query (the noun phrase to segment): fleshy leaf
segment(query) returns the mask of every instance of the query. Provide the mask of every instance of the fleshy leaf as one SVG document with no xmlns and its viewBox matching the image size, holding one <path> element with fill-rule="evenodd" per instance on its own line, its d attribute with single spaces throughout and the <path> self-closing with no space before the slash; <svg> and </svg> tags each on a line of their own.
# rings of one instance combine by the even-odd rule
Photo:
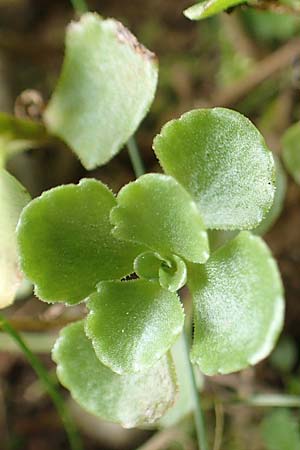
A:
<svg viewBox="0 0 300 450">
<path fill-rule="evenodd" d="M 96 353 L 100 361 L 118 374 L 141 372 L 153 366 L 170 348 L 175 341 L 182 329 L 184 320 L 183 308 L 177 295 L 161 288 L 159 284 L 145 280 L 133 280 L 128 282 L 120 281 L 103 282 L 98 287 L 98 292 L 92 295 L 87 305 L 90 312 L 86 320 L 85 332 L 91 340 Z"/>
<path fill-rule="evenodd" d="M 197 363 L 205 374 L 228 373 L 240 370 L 251 364 L 255 364 L 268 355 L 272 350 L 283 324 L 284 306 L 281 279 L 275 262 L 263 240 L 249 232 L 242 232 L 234 239 L 215 252 L 205 266 L 194 265 L 189 274 L 190 288 L 194 298 L 194 310 L 195 332 L 191 355 L 193 362 Z"/>
<path fill-rule="evenodd" d="M 191 20 L 198 20 L 206 18 L 219 13 L 233 7 L 243 3 L 247 3 L 247 0 L 205 0 L 207 1 L 202 1 L 188 8 L 184 11 L 184 15 Z"/>
<path fill-rule="evenodd" d="M 36 286 L 36 293 L 43 300 L 51 302 L 62 301 L 70 304 L 74 304 L 84 299 L 95 290 L 98 282 L 103 280 L 118 279 L 132 272 L 134 259 L 142 250 L 139 246 L 119 241 L 112 236 L 109 216 L 111 209 L 116 203 L 115 197 L 105 185 L 98 181 L 90 179 L 84 179 L 77 185 L 66 185 L 49 190 L 33 201 L 23 210 L 18 227 L 18 238 L 22 269 L 26 275 Z"/>
<path fill-rule="evenodd" d="M 137 275 L 141 278 L 151 281 L 158 281 L 159 277 L 159 270 L 163 262 L 166 262 L 165 259 L 161 257 L 158 253 L 150 251 L 145 252 L 138 255 L 134 262 L 134 270 Z"/>
<path fill-rule="evenodd" d="M 176 254 L 192 262 L 204 263 L 209 255 L 208 238 L 199 212 L 191 197 L 179 183 L 172 177 L 160 174 L 147 174 L 122 188 L 117 197 L 118 206 L 113 209 L 111 215 L 111 221 L 115 226 L 113 233 L 117 238 L 141 243 L 167 257 L 171 255 Z"/>
<path fill-rule="evenodd" d="M 300 185 L 300 121 L 290 127 L 284 134 L 282 139 L 282 143 L 283 149 L 282 156 L 285 167 L 296 183 Z"/>
<path fill-rule="evenodd" d="M 190 193 L 196 202 L 207 227 L 214 229 L 250 229 L 256 227 L 262 220 L 273 203 L 274 193 L 274 160 L 261 135 L 253 124 L 240 113 L 223 108 L 193 110 L 183 115 L 180 119 L 171 121 L 164 126 L 160 134 L 154 139 L 154 149 L 165 172 L 177 179 Z"/>
<path fill-rule="evenodd" d="M 170 264 L 162 263 L 159 269 L 159 282 L 162 287 L 172 292 L 175 292 L 180 289 L 186 284 L 187 278 L 187 268 L 185 262 L 181 258 L 174 254 L 170 259 Z"/>
<path fill-rule="evenodd" d="M 167 259 L 162 258 L 159 254 L 155 252 L 148 251 L 139 255 L 134 262 L 134 270 L 138 276 L 147 280 L 159 282 L 162 287 L 172 292 L 175 292 L 180 289 L 186 284 L 187 276 L 187 268 L 185 262 L 180 257 L 173 255 Z"/>
<path fill-rule="evenodd" d="M 30 200 L 30 196 L 19 182 L 5 170 L 1 168 L 0 173 L 0 309 L 5 307 L 12 303 L 18 288 L 22 280 L 22 276 L 18 267 L 18 257 L 16 235 L 16 227 L 21 211 Z"/>
<path fill-rule="evenodd" d="M 158 70 L 155 55 L 142 46 L 130 32 L 119 22 L 112 19 L 103 20 L 97 13 L 88 13 L 81 16 L 80 22 L 72 22 L 67 29 L 65 58 L 59 82 L 45 112 L 45 122 L 50 131 L 65 141 L 73 149 L 87 170 L 106 163 L 116 154 L 135 131 L 147 112 L 153 100 L 156 88 Z"/>
<path fill-rule="evenodd" d="M 286 175 L 283 168 L 279 158 L 274 156 L 275 163 L 276 169 L 276 188 L 275 192 L 274 201 L 271 208 L 268 212 L 266 216 L 263 220 L 258 227 L 251 231 L 258 235 L 263 235 L 270 230 L 277 220 L 281 214 L 284 203 L 286 192 L 287 182 Z"/>
<path fill-rule="evenodd" d="M 265 234 L 273 227 L 279 217 L 281 213 L 283 208 L 286 191 L 287 181 L 286 176 L 279 158 L 274 155 L 276 170 L 276 177 L 275 183 L 276 187 L 274 199 L 271 209 L 267 212 L 266 216 L 258 226 L 251 231 L 255 234 L 263 236 Z M 222 245 L 227 241 L 231 239 L 237 235 L 238 231 L 210 230 L 208 234 L 209 234 L 209 239 L 211 251 L 213 251 Z"/>
<path fill-rule="evenodd" d="M 48 138 L 46 130 L 43 125 L 28 119 L 22 119 L 0 111 L 0 159 L 9 157 L 18 152 L 21 151 L 34 148 L 43 144 Z"/>
<path fill-rule="evenodd" d="M 105 420 L 116 422 L 127 428 L 151 424 L 158 420 L 173 403 L 177 389 L 174 368 L 170 356 L 165 356 L 156 364 L 144 373 L 132 375 L 118 375 L 102 364 L 97 357 L 90 341 L 84 333 L 83 321 L 69 325 L 63 329 L 54 347 L 53 358 L 58 365 L 57 370 L 58 378 L 65 387 L 69 389 L 74 399 L 86 410 Z"/>
</svg>

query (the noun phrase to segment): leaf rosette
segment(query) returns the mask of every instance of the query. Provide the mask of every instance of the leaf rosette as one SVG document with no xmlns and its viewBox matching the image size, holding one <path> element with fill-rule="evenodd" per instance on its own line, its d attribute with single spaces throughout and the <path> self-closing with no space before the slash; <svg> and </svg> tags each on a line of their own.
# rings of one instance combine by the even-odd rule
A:
<svg viewBox="0 0 300 450">
<path fill-rule="evenodd" d="M 21 276 L 19 266 L 26 278 L 34 284 L 36 295 L 45 302 L 71 305 L 86 302 L 87 317 L 62 329 L 53 351 L 59 380 L 85 409 L 105 419 L 128 427 L 149 425 L 156 422 L 171 408 L 165 422 L 174 423 L 195 406 L 185 399 L 191 394 L 185 378 L 188 357 L 182 358 L 182 342 L 179 338 L 184 327 L 185 313 L 178 291 L 186 285 L 192 297 L 194 329 L 191 359 L 204 374 L 229 373 L 255 364 L 271 352 L 282 326 L 284 310 L 282 284 L 276 264 L 266 245 L 256 234 L 264 233 L 278 216 L 284 195 L 285 181 L 278 162 L 276 180 L 274 159 L 261 134 L 251 122 L 238 112 L 222 108 L 193 110 L 166 124 L 152 145 L 164 173 L 147 174 L 128 184 L 116 195 L 100 181 L 91 179 L 53 188 L 31 201 L 21 185 L 3 169 L 0 174 L 0 215 L 1 227 L 0 308 L 12 302 Z M 44 113 L 45 126 L 3 114 L 0 118 L 0 158 L 4 161 L 16 152 L 43 144 L 53 134 L 70 146 L 88 170 L 104 164 L 116 155 L 136 130 L 151 105 L 156 90 L 158 70 L 156 58 L 119 22 L 88 13 L 68 26 L 64 63 L 57 86 Z M 300 177 L 296 143 L 300 127 L 296 125 L 284 137 L 284 162 L 298 183 Z M 187 10 L 186 15 L 193 19 L 203 18 L 243 2 L 234 0 L 208 0 Z M 182 386 L 179 402 L 172 409 L 178 389 L 177 383 Z M 215 247 L 208 245 L 215 233 L 218 239 Z M 177 367 L 178 382 L 172 359 L 173 353 Z"/>
<path fill-rule="evenodd" d="M 26 275 L 35 285 L 37 295 L 44 301 L 74 304 L 86 300 L 88 313 L 85 319 L 64 329 L 54 349 L 54 359 L 58 365 L 58 376 L 79 403 L 88 410 L 106 419 L 131 426 L 153 423 L 174 403 L 177 386 L 170 351 L 182 331 L 184 323 L 184 310 L 177 291 L 187 284 L 192 295 L 195 327 L 191 358 L 205 374 L 228 373 L 255 364 L 270 353 L 281 329 L 284 311 L 282 285 L 276 264 L 263 240 L 249 231 L 258 226 L 271 207 L 274 197 L 274 160 L 261 135 L 251 122 L 235 111 L 218 108 L 210 110 L 195 110 L 167 124 L 154 140 L 154 149 L 166 174 L 147 174 L 128 184 L 116 196 L 100 181 L 86 179 L 75 185 L 57 187 L 43 194 L 23 209 L 18 226 L 18 238 L 21 266 Z M 234 237 L 210 254 L 207 229 L 235 230 Z M 131 398 L 141 406 L 135 412 Z"/>
</svg>

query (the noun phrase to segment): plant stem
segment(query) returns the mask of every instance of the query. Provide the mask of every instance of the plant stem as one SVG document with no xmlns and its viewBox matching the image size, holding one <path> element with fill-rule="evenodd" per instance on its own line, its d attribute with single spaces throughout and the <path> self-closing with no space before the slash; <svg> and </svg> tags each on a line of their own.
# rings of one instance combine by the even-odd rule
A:
<svg viewBox="0 0 300 450">
<path fill-rule="evenodd" d="M 51 333 L 29 333 L 27 332 L 22 334 L 22 337 L 30 348 L 33 353 L 45 353 L 49 354 L 56 340 L 55 334 Z M 20 353 L 21 349 L 14 339 L 7 333 L 0 332 L 0 351 Z M 12 325 L 11 321 L 10 323 L 11 327 Z"/>
<path fill-rule="evenodd" d="M 88 11 L 88 8 L 86 3 L 85 0 L 70 0 L 75 10 L 78 14 L 82 14 Z"/>
<path fill-rule="evenodd" d="M 131 162 L 136 178 L 137 178 L 145 173 L 145 170 L 143 162 L 140 155 L 139 150 L 137 146 L 135 138 L 133 136 L 128 140 L 127 144 L 128 152 Z"/>
<path fill-rule="evenodd" d="M 292 407 L 300 408 L 300 396 L 296 395 L 274 394 L 257 394 L 245 399 L 240 399 L 236 402 L 243 404 L 251 406 L 264 407 L 279 407 L 294 408 Z"/>
<path fill-rule="evenodd" d="M 60 329 L 66 325 L 75 321 L 83 319 L 85 316 L 82 312 L 71 317 L 60 317 L 56 319 L 47 320 L 45 319 L 41 319 L 37 317 L 33 316 L 34 317 L 18 316 L 10 319 L 10 323 L 14 329 L 23 332 L 36 332 L 50 330 L 55 330 Z M 1 332 L 2 326 L 0 321 L 0 330 Z"/>
<path fill-rule="evenodd" d="M 68 438 L 71 450 L 83 450 L 82 444 L 74 423 L 65 405 L 63 398 L 62 398 L 47 371 L 38 358 L 33 354 L 20 335 L 12 326 L 2 314 L 0 314 L 0 326 L 17 344 L 22 351 L 46 390 L 50 396 L 60 416 L 65 428 Z"/>
<path fill-rule="evenodd" d="M 204 415 L 198 390 L 195 377 L 193 366 L 190 360 L 189 353 L 189 342 L 185 329 L 183 335 L 185 346 L 185 354 L 187 362 L 189 369 L 189 373 L 188 375 L 190 380 L 190 384 L 193 392 L 194 408 L 194 418 L 197 437 L 198 445 L 199 450 L 208 450 L 208 446 L 207 443 L 205 426 Z"/>
</svg>

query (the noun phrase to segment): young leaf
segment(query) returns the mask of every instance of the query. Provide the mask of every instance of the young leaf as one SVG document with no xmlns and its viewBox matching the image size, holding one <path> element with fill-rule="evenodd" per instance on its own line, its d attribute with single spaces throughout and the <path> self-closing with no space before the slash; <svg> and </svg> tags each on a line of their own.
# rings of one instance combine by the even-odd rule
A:
<svg viewBox="0 0 300 450">
<path fill-rule="evenodd" d="M 285 409 L 280 409 L 272 412 L 265 417 L 261 425 L 262 436 L 267 449 L 270 450 L 300 450 L 300 438 L 298 421 L 290 411 Z"/>
<path fill-rule="evenodd" d="M 134 270 L 139 277 L 151 281 L 159 282 L 161 286 L 171 292 L 175 292 L 180 289 L 186 284 L 187 276 L 187 268 L 185 262 L 180 257 L 173 255 L 167 259 L 162 258 L 159 254 L 155 252 L 148 251 L 139 255 L 134 262 Z"/>
<path fill-rule="evenodd" d="M 186 284 L 187 278 L 187 268 L 185 262 L 181 258 L 174 254 L 170 260 L 170 265 L 165 263 L 161 264 L 159 271 L 159 282 L 161 286 L 171 292 L 175 292 L 180 289 Z"/>
<path fill-rule="evenodd" d="M 103 280 L 118 279 L 132 272 L 134 259 L 142 250 L 139 246 L 119 241 L 112 236 L 109 216 L 111 209 L 116 203 L 115 197 L 105 185 L 98 181 L 90 179 L 84 179 L 77 185 L 66 185 L 49 190 L 33 201 L 23 210 L 18 227 L 18 238 L 22 269 L 26 275 L 36 286 L 36 293 L 43 300 L 51 302 L 62 301 L 73 305 L 86 298 L 90 293 L 94 291 L 98 282 Z"/>
<path fill-rule="evenodd" d="M 208 238 L 199 212 L 191 197 L 179 183 L 172 177 L 160 174 L 147 174 L 122 188 L 117 197 L 118 206 L 113 209 L 111 215 L 111 220 L 115 227 L 113 232 L 116 237 L 129 241 L 141 243 L 167 257 L 171 255 L 176 254 L 192 262 L 204 263 L 209 255 Z"/>
<path fill-rule="evenodd" d="M 151 281 L 158 281 L 159 277 L 159 270 L 163 262 L 167 263 L 167 260 L 161 257 L 158 253 L 150 251 L 145 252 L 138 255 L 134 262 L 134 270 L 137 275 L 141 278 Z"/>
<path fill-rule="evenodd" d="M 164 171 L 175 178 L 190 192 L 197 204 L 207 227 L 214 229 L 251 229 L 258 225 L 272 205 L 274 196 L 274 160 L 261 135 L 252 123 L 242 115 L 237 112 L 222 108 L 193 110 L 183 115 L 180 119 L 171 121 L 164 126 L 160 134 L 154 139 L 154 150 L 159 159 Z"/>
<path fill-rule="evenodd" d="M 155 56 L 138 42 L 134 36 L 119 22 L 112 19 L 104 20 L 95 13 L 88 13 L 81 16 L 80 21 L 71 23 L 67 29 L 65 58 L 59 82 L 47 108 L 45 114 L 45 122 L 51 132 L 65 141 L 74 151 L 88 170 L 107 163 L 121 148 L 135 131 L 147 112 L 153 100 L 156 88 L 158 70 Z"/>
<path fill-rule="evenodd" d="M 238 5 L 247 2 L 247 0 L 206 0 L 191 6 L 184 11 L 184 15 L 191 20 L 198 20 L 206 18 Z"/>
<path fill-rule="evenodd" d="M 282 141 L 283 150 L 282 155 L 283 161 L 287 171 L 292 177 L 297 184 L 300 184 L 300 121 L 287 129 L 283 136 Z"/>
<path fill-rule="evenodd" d="M 175 341 L 182 329 L 184 320 L 183 308 L 177 295 L 161 288 L 158 283 L 142 280 L 133 280 L 128 282 L 121 281 L 101 282 L 98 288 L 98 292 L 92 295 L 87 305 L 90 312 L 87 317 L 85 329 L 87 336 L 91 339 L 96 354 L 101 362 L 118 374 L 139 372 L 143 372 L 153 366 L 170 348 Z"/>
<path fill-rule="evenodd" d="M 58 377 L 63 385 L 70 390 L 73 397 L 83 408 L 105 420 L 116 422 L 127 428 L 151 424 L 158 420 L 173 403 L 175 398 L 177 388 L 174 368 L 170 356 L 165 356 L 156 364 L 144 373 L 133 375 L 118 375 L 102 364 L 97 357 L 90 341 L 85 335 L 83 321 L 69 325 L 63 329 L 53 349 L 53 359 L 58 364 L 57 371 Z"/>
<path fill-rule="evenodd" d="M 23 186 L 12 176 L 4 169 L 0 169 L 0 309 L 5 307 L 12 303 L 14 299 L 17 290 L 22 281 L 22 277 L 18 267 L 18 255 L 15 229 L 21 212 L 25 205 L 30 201 L 30 197 Z"/>
<path fill-rule="evenodd" d="M 240 370 L 251 364 L 255 364 L 268 355 L 272 350 L 283 323 L 283 314 L 284 308 L 282 287 L 279 273 L 276 265 L 265 243 L 259 238 L 248 232 L 242 232 L 234 239 L 215 252 L 205 266 L 193 266 L 189 275 L 190 288 L 194 298 L 194 314 L 195 328 L 194 341 L 191 355 L 193 362 L 197 363 L 202 371 L 209 375 L 220 373 L 228 373 Z"/>
</svg>

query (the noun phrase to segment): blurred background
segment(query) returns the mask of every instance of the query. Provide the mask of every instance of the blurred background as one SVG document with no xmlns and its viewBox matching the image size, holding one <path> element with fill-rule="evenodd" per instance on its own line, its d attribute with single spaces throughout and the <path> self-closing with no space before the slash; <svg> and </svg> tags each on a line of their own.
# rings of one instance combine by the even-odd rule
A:
<svg viewBox="0 0 300 450">
<path fill-rule="evenodd" d="M 117 18 L 133 32 L 143 44 L 156 53 L 160 64 L 159 84 L 156 98 L 136 137 L 147 171 L 160 171 L 151 147 L 153 138 L 165 122 L 192 108 L 222 106 L 235 109 L 249 117 L 261 131 L 273 152 L 280 157 L 282 135 L 289 126 L 300 120 L 300 15 L 295 14 L 290 2 L 279 5 L 273 1 L 265 1 L 259 10 L 244 6 L 200 22 L 190 22 L 181 13 L 191 3 L 187 0 L 88 0 L 89 8 L 105 16 Z M 297 408 L 274 408 L 233 401 L 236 396 L 246 399 L 257 393 L 300 395 L 300 188 L 289 176 L 281 216 L 265 237 L 279 264 L 286 292 L 287 311 L 283 335 L 271 357 L 257 366 L 236 374 L 205 379 L 202 395 L 207 417 L 208 432 L 212 450 L 296 450 L 300 448 L 299 412 Z M 63 59 L 65 27 L 75 14 L 68 0 L 0 0 L 0 110 L 38 119 L 54 88 Z M 0 339 L 0 450 L 56 450 L 68 448 L 65 432 L 55 410 L 31 368 L 9 339 L 1 332 Z M 64 183 L 75 182 L 85 176 L 99 178 L 115 191 L 134 178 L 127 151 L 123 151 L 104 167 L 87 173 L 69 149 L 58 143 L 42 150 L 33 149 L 13 157 L 7 167 L 35 197 L 48 188 Z M 84 449 L 134 449 L 140 446 L 143 450 L 178 449 L 197 449 L 192 419 L 189 415 L 177 426 L 158 430 L 125 430 L 90 416 L 73 403 L 64 392 L 83 437 Z M 55 377 L 55 368 L 48 353 L 62 324 L 82 314 L 81 305 L 70 310 L 61 305 L 49 306 L 35 299 L 28 286 L 24 286 L 17 302 L 5 311 L 19 329 L 26 332 L 28 345 L 38 353 L 49 370 Z M 43 327 L 43 321 L 52 321 L 52 327 Z M 41 324 L 32 318 L 41 318 Z"/>
</svg>

